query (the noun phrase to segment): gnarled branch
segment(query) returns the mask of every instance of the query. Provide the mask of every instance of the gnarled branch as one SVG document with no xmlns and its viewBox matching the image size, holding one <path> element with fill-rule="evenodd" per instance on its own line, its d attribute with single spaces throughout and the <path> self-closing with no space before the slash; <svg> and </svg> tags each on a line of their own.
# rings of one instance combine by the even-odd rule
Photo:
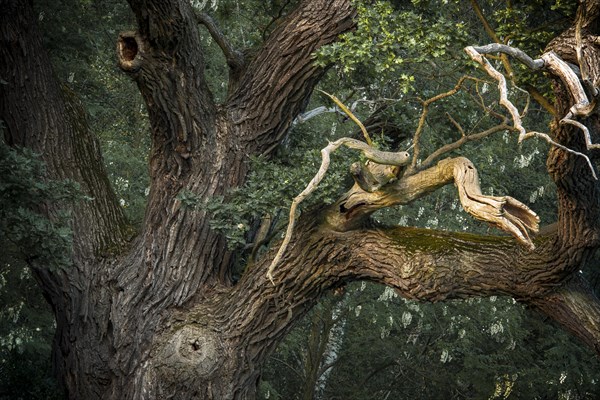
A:
<svg viewBox="0 0 600 400">
<path fill-rule="evenodd" d="M 407 204 L 432 192 L 443 186 L 453 182 L 458 190 L 459 198 L 464 209 L 477 219 L 487 222 L 512 235 L 522 244 L 530 249 L 534 248 L 529 232 L 538 232 L 539 218 L 531 209 L 519 201 L 509 196 L 496 197 L 482 194 L 477 171 L 471 162 L 463 157 L 443 159 L 435 166 L 409 176 L 404 176 L 396 181 L 384 186 L 379 191 L 369 192 L 361 190 L 355 186 L 336 203 L 330 218 L 330 224 L 340 230 L 345 230 L 354 226 L 347 221 L 357 219 L 362 215 L 369 215 L 379 209 L 401 204 Z M 339 209 L 346 210 L 343 215 L 337 215 Z"/>
<path fill-rule="evenodd" d="M 479 47 L 468 46 L 464 50 L 473 60 L 480 64 L 489 75 L 498 81 L 498 89 L 500 93 L 500 104 L 505 107 L 512 117 L 514 127 L 519 133 L 519 142 L 531 137 L 538 137 L 565 151 L 585 158 L 594 178 L 597 179 L 595 170 L 588 156 L 584 154 L 568 148 L 556 142 L 547 134 L 539 132 L 527 132 L 523 126 L 521 117 L 516 107 L 508 98 L 508 92 L 504 75 L 495 69 L 482 54 L 494 52 L 500 52 L 513 55 L 533 69 L 545 69 L 562 79 L 575 100 L 575 104 L 571 108 L 569 112 L 560 122 L 575 125 L 583 130 L 588 150 L 600 147 L 600 145 L 592 144 L 589 132 L 584 125 L 573 120 L 572 116 L 588 116 L 596 106 L 594 101 L 591 105 L 581 84 L 572 69 L 553 52 L 545 53 L 540 60 L 533 60 L 522 51 L 505 45 L 492 44 L 487 46 Z"/>
<path fill-rule="evenodd" d="M 282 256 L 285 251 L 290 240 L 293 232 L 296 215 L 296 210 L 299 204 L 315 190 L 327 172 L 330 162 L 330 154 L 343 145 L 352 149 L 360 150 L 366 158 L 379 164 L 401 166 L 408 164 L 410 157 L 407 152 L 386 152 L 375 149 L 363 142 L 350 138 L 342 138 L 328 144 L 329 145 L 321 150 L 322 158 L 322 162 L 318 171 L 303 191 L 293 199 L 290 209 L 288 225 L 284 239 L 279 249 L 268 270 L 267 275 L 273 284 L 272 272 L 280 261 Z"/>
</svg>

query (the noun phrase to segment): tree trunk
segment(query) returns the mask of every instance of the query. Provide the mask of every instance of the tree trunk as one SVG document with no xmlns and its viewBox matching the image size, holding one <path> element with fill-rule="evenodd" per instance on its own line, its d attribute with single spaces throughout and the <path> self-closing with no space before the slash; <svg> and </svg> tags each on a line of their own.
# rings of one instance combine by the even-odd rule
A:
<svg viewBox="0 0 600 400">
<path fill-rule="evenodd" d="M 598 183 L 592 179 L 582 158 L 552 148 L 548 166 L 559 190 L 560 216 L 558 232 L 532 239 L 536 250 L 530 250 L 508 237 L 490 237 L 407 228 L 383 228 L 374 226 L 368 217 L 375 209 L 413 200 L 444 184 L 456 181 L 461 196 L 479 211 L 479 201 L 492 201 L 469 191 L 463 168 L 470 169 L 468 159 L 445 160 L 430 169 L 415 172 L 368 193 L 357 184 L 333 206 L 305 213 L 298 223 L 291 242 L 275 270 L 273 285 L 266 275 L 275 250 L 257 264 L 249 266 L 237 284 L 231 278 L 232 256 L 223 237 L 211 229 L 203 209 L 186 207 L 179 198 L 182 193 L 192 194 L 199 204 L 245 182 L 248 155 L 269 154 L 281 140 L 296 115 L 301 112 L 323 71 L 312 63 L 313 52 L 352 28 L 354 12 L 349 0 L 304 0 L 270 36 L 254 58 L 231 63 L 230 92 L 225 104 L 215 104 L 204 79 L 204 63 L 196 17 L 187 0 L 129 0 L 138 22 L 138 31 L 121 33 L 118 40 L 119 66 L 136 81 L 148 107 L 152 130 L 150 165 L 151 187 L 143 228 L 135 238 L 128 238 L 128 228 L 108 183 L 97 144 L 74 97 L 55 82 L 28 0 L 0 0 L 0 74 L 8 83 L 1 86 L 0 116 L 6 123 L 5 137 L 10 144 L 29 146 L 44 155 L 50 177 L 75 179 L 93 200 L 74 206 L 74 230 L 73 267 L 62 271 L 49 271 L 40 266 L 33 266 L 58 319 L 53 357 L 70 399 L 254 399 L 261 366 L 274 348 L 325 292 L 361 278 L 389 285 L 405 297 L 433 301 L 455 298 L 507 294 L 536 307 L 575 332 L 600 355 L 599 301 L 574 276 L 598 246 Z M 581 133 L 556 123 L 556 141 L 586 153 Z M 558 116 L 571 107 L 569 96 L 557 82 Z M 596 114 L 585 122 L 592 130 L 599 127 Z M 505 199 L 492 199 L 501 206 L 514 204 Z M 510 214 L 514 208 L 504 207 L 499 214 Z M 589 68 L 592 78 L 600 76 L 593 66 Z"/>
</svg>

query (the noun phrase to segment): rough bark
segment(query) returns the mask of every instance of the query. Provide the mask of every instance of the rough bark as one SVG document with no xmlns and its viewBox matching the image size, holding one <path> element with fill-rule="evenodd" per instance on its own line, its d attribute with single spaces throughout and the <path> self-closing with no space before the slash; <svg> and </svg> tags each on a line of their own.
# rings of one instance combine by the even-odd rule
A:
<svg viewBox="0 0 600 400">
<path fill-rule="evenodd" d="M 152 128 L 151 189 L 143 228 L 137 237 L 126 241 L 126 224 L 110 190 L 96 144 L 72 95 L 68 97 L 53 78 L 28 0 L 0 0 L 0 76 L 9 83 L 1 86 L 0 117 L 5 121 L 10 144 L 26 145 L 45 155 L 51 176 L 75 178 L 95 201 L 75 206 L 73 267 L 59 273 L 38 269 L 38 277 L 55 310 L 58 326 L 54 350 L 55 360 L 70 399 L 253 399 L 260 370 L 267 356 L 293 326 L 325 292 L 359 278 L 389 285 L 405 297 L 430 301 L 502 294 L 510 295 L 541 310 L 579 336 L 599 354 L 598 302 L 585 288 L 577 274 L 599 244 L 599 188 L 583 158 L 552 148 L 547 167 L 558 187 L 560 219 L 556 233 L 530 238 L 526 233 L 538 222 L 509 199 L 491 199 L 471 191 L 473 184 L 465 185 L 460 173 L 468 160 L 445 160 L 432 168 L 390 180 L 380 187 L 358 183 L 333 206 L 304 214 L 271 282 L 265 276 L 275 250 L 258 263 L 249 265 L 238 283 L 231 281 L 231 254 L 223 237 L 210 229 L 205 211 L 183 207 L 177 196 L 184 189 L 196 195 L 200 203 L 245 182 L 248 155 L 271 153 L 302 108 L 323 71 L 312 64 L 312 52 L 353 27 L 354 10 L 348 0 L 303 1 L 270 36 L 254 58 L 233 74 L 230 95 L 224 104 L 215 104 L 204 79 L 204 65 L 197 22 L 189 2 L 181 0 L 130 0 L 139 30 L 120 34 L 117 45 L 120 68 L 136 81 L 147 105 Z M 498 221 L 498 225 L 512 223 L 522 242 L 536 245 L 525 247 L 510 237 L 489 237 L 421 229 L 377 227 L 367 218 L 375 209 L 409 201 L 452 181 L 458 185 L 459 192 Z M 566 61 L 578 63 L 577 42 L 581 42 L 579 59 L 599 60 L 595 37 L 599 2 L 584 2 L 585 10 L 578 13 L 579 41 L 572 29 L 552 43 L 553 50 Z M 556 142 L 587 154 L 584 137 L 574 126 L 555 123 L 553 134 Z M 558 79 L 555 84 L 559 119 L 574 104 Z M 595 60 L 585 68 L 591 82 L 599 82 L 600 70 Z M 600 121 L 594 113 L 582 121 L 597 135 Z"/>
</svg>

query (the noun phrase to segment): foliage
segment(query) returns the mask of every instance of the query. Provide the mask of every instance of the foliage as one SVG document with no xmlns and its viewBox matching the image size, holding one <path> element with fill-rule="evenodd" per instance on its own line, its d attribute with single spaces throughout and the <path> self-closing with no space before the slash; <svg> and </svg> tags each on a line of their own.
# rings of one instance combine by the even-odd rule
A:
<svg viewBox="0 0 600 400">
<path fill-rule="evenodd" d="M 70 266 L 71 242 L 72 233 L 67 224 L 69 217 L 68 210 L 55 208 L 66 202 L 82 199 L 78 184 L 69 180 L 61 182 L 46 180 L 44 165 L 35 154 L 26 148 L 16 149 L 8 147 L 2 139 L 0 143 L 0 173 L 2 177 L 0 184 L 0 236 L 4 245 L 19 253 L 24 260 L 33 265 L 55 269 Z M 53 220 L 43 216 L 42 209 L 55 209 Z"/>
<path fill-rule="evenodd" d="M 320 120 L 311 120 L 297 126 L 294 133 L 278 151 L 277 159 L 271 160 L 259 157 L 250 159 L 252 168 L 246 184 L 242 187 L 234 190 L 226 197 L 216 198 L 204 206 L 211 214 L 211 226 L 225 234 L 232 248 L 246 244 L 249 239 L 248 234 L 252 234 L 257 221 L 265 215 L 278 216 L 279 228 L 287 222 L 288 212 L 292 199 L 303 190 L 318 169 L 321 162 L 320 148 L 327 146 L 327 140 L 332 141 L 343 136 L 348 135 L 348 131 L 354 129 L 350 122 L 342 123 L 337 116 L 330 115 Z M 332 165 L 326 177 L 317 190 L 302 204 L 301 209 L 317 205 L 332 204 L 338 194 L 350 183 L 347 172 L 352 159 L 351 154 L 355 154 L 346 149 L 341 149 L 332 156 Z"/>
<path fill-rule="evenodd" d="M 0 260 L 0 302 L 3 306 L 0 310 L 0 399 L 60 399 L 60 392 L 50 374 L 50 345 L 55 327 L 54 319 L 32 276 L 30 266 L 53 269 L 70 267 L 71 261 L 71 231 L 68 227 L 69 214 L 60 208 L 75 200 L 84 201 L 77 185 L 70 181 L 57 182 L 46 179 L 44 166 L 39 157 L 26 148 L 9 148 L 2 138 L 0 142 L 0 237 L 0 245 L 3 250 Z M 52 209 L 55 217 L 51 220 L 43 215 L 42 209 Z"/>
<path fill-rule="evenodd" d="M 355 1 L 358 13 L 357 30 L 342 35 L 341 40 L 323 48 L 318 53 L 317 64 L 323 66 L 335 62 L 344 74 L 358 71 L 357 75 L 367 73 L 371 84 L 382 84 L 393 80 L 395 85 L 402 93 L 406 93 L 412 88 L 414 76 L 407 74 L 407 63 L 416 64 L 433 60 L 445 55 L 452 42 L 466 44 L 463 23 L 448 20 L 446 15 L 431 9 L 395 8 L 391 3 L 383 1 L 361 1 Z"/>
</svg>

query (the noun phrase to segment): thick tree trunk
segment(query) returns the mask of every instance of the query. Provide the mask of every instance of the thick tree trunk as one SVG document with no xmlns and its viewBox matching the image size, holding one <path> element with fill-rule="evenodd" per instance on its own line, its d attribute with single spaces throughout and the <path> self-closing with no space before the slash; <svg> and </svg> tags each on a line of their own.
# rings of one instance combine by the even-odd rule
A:
<svg viewBox="0 0 600 400">
<path fill-rule="evenodd" d="M 76 179 L 94 200 L 75 206 L 73 268 L 52 273 L 36 265 L 37 275 L 55 310 L 58 326 L 54 351 L 55 359 L 70 399 L 253 399 L 261 367 L 274 347 L 326 291 L 359 279 L 384 283 L 409 298 L 437 301 L 452 298 L 506 294 L 535 306 L 576 333 L 598 352 L 600 340 L 597 302 L 573 276 L 598 246 L 598 187 L 582 158 L 552 149 L 548 167 L 558 185 L 560 206 L 559 230 L 551 235 L 529 238 L 526 231 L 537 224 L 533 215 L 509 198 L 490 198 L 479 193 L 472 165 L 465 158 L 449 159 L 368 192 L 357 184 L 333 206 L 306 214 L 299 220 L 291 242 L 274 272 L 274 285 L 265 275 L 275 250 L 257 264 L 251 265 L 235 285 L 231 278 L 231 255 L 222 236 L 211 230 L 203 208 L 186 208 L 178 198 L 182 192 L 195 197 L 199 204 L 245 182 L 248 156 L 271 153 L 304 105 L 323 70 L 311 63 L 314 51 L 353 27 L 354 11 L 348 0 L 303 0 L 269 38 L 253 60 L 232 63 L 232 81 L 226 104 L 215 104 L 204 79 L 204 64 L 195 14 L 186 0 L 129 0 L 138 22 L 138 31 L 122 33 L 118 40 L 119 66 L 136 81 L 147 105 L 152 127 L 151 190 L 143 228 L 137 237 L 126 241 L 127 226 L 110 189 L 95 140 L 89 132 L 73 97 L 65 94 L 53 76 L 27 0 L 0 0 L 0 76 L 9 83 L 1 86 L 0 116 L 8 126 L 4 136 L 13 145 L 26 145 L 45 155 L 51 177 Z M 457 184 L 463 204 L 468 204 L 472 213 L 503 227 L 519 226 L 513 233 L 528 248 L 507 237 L 490 237 L 405 228 L 374 227 L 368 217 L 377 208 L 408 202 L 452 181 Z M 557 123 L 556 141 L 586 153 L 581 133 Z M 558 115 L 571 107 L 569 96 L 557 82 Z M 596 114 L 585 122 L 592 129 L 599 129 Z M 599 75 L 592 64 L 589 69 L 595 83 Z M 567 34 L 559 44 L 569 50 Z"/>
</svg>

